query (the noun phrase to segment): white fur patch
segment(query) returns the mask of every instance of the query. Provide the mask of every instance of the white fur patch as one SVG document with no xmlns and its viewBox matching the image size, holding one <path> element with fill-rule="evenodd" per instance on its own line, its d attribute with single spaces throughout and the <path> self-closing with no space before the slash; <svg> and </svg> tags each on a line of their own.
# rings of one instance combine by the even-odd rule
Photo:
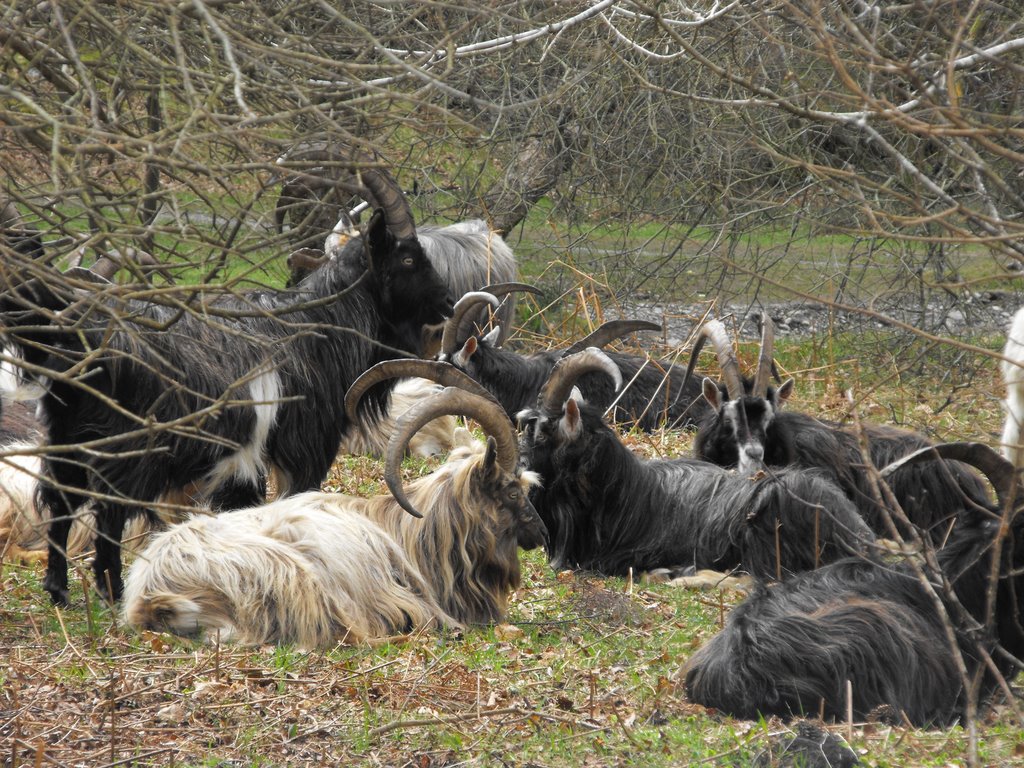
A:
<svg viewBox="0 0 1024 768">
<path fill-rule="evenodd" d="M 2 347 L 0 353 L 3 357 L 0 361 L 0 394 L 5 399 L 14 401 L 37 399 L 45 393 L 45 386 L 25 371 L 13 361 L 23 359 L 16 348 Z"/>
<path fill-rule="evenodd" d="M 241 446 L 235 453 L 219 462 L 207 476 L 203 484 L 203 493 L 207 494 L 230 479 L 234 478 L 256 484 L 260 478 L 266 475 L 265 448 L 269 433 L 275 423 L 281 396 L 281 380 L 276 371 L 268 371 L 254 377 L 249 385 L 250 398 L 253 402 L 256 415 L 255 426 L 249 441 Z"/>
</svg>

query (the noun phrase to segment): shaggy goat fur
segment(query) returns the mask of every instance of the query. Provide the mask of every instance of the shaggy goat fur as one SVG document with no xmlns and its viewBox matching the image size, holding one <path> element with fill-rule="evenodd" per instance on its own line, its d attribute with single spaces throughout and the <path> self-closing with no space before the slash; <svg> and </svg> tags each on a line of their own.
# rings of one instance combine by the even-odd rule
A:
<svg viewBox="0 0 1024 768">
<path fill-rule="evenodd" d="M 338 453 L 356 455 L 383 455 L 395 426 L 396 419 L 417 403 L 439 391 L 440 386 L 429 380 L 420 378 L 400 379 L 394 386 L 386 412 L 375 425 L 367 423 L 366 419 L 360 420 L 343 438 Z M 409 455 L 425 458 L 449 452 L 455 444 L 456 418 L 449 415 L 444 415 L 428 424 L 413 437 L 409 445 Z"/>
<path fill-rule="evenodd" d="M 103 451 L 83 449 L 49 453 L 42 471 L 41 506 L 52 511 L 50 559 L 44 585 L 55 603 L 67 601 L 67 574 L 63 551 L 73 512 L 86 502 L 86 494 L 57 489 L 86 489 L 110 500 L 97 504 L 96 583 L 103 592 L 109 582 L 114 600 L 121 594 L 120 536 L 133 510 L 177 489 L 192 487 L 215 508 L 232 509 L 263 502 L 266 473 L 273 468 L 282 494 L 318 488 L 337 453 L 341 438 L 350 425 L 343 409 L 343 395 L 357 376 L 375 363 L 418 348 L 423 325 L 439 321 L 450 308 L 443 285 L 414 236 L 394 237 L 379 210 L 370 221 L 366 235 L 347 245 L 353 252 L 313 274 L 293 291 L 263 291 L 219 299 L 194 312 L 147 302 L 123 302 L 114 297 L 54 288 L 39 280 L 18 284 L 0 300 L 0 316 L 8 343 L 17 345 L 26 362 L 50 370 L 41 404 L 50 445 L 80 446 L 101 439 Z M 382 385 L 364 400 L 365 412 L 379 413 L 390 388 Z M 77 371 L 82 381 L 63 375 Z"/>
<path fill-rule="evenodd" d="M 11 443 L 0 448 L 0 517 L 0 561 L 46 559 L 43 553 L 48 547 L 48 530 L 50 521 L 37 508 L 37 488 L 41 467 L 38 442 Z M 74 558 L 91 550 L 97 529 L 94 507 L 90 503 L 78 510 L 70 528 L 66 545 L 67 558 Z M 123 539 L 137 549 L 152 529 L 161 524 L 150 516 L 135 516 L 127 523 Z M 162 522 L 171 522 L 175 517 L 168 512 L 161 515 Z"/>
<path fill-rule="evenodd" d="M 477 440 L 471 446 L 454 449 L 447 462 L 430 475 L 410 484 L 407 495 L 415 508 L 424 512 L 424 519 L 411 518 L 391 496 L 377 496 L 370 499 L 352 499 L 352 508 L 373 520 L 399 542 L 430 583 L 434 599 L 447 612 L 465 623 L 495 623 L 506 618 L 508 595 L 521 584 L 518 547 L 529 549 L 543 545 L 545 530 L 527 498 L 539 480 L 533 472 L 504 473 L 495 463 L 493 453 Z"/>
<path fill-rule="evenodd" d="M 533 501 L 550 534 L 549 555 L 554 567 L 579 567 L 609 574 L 677 567 L 722 570 L 741 568 L 753 574 L 768 577 L 805 570 L 860 550 L 874 538 L 843 493 L 819 473 L 796 469 L 775 471 L 753 480 L 708 463 L 690 459 L 642 460 L 627 448 L 602 417 L 600 409 L 568 399 L 561 417 L 550 419 L 537 409 L 520 414 L 521 451 L 527 466 L 542 477 L 542 486 L 534 491 Z"/>
<path fill-rule="evenodd" d="M 823 711 L 828 718 L 845 718 L 847 702 L 846 681 L 851 682 L 853 718 L 864 719 L 876 709 L 904 715 L 914 726 L 945 725 L 963 715 L 966 698 L 948 637 L 933 595 L 927 592 L 908 563 L 893 564 L 859 559 L 848 559 L 758 590 L 729 615 L 725 628 L 693 656 L 683 669 L 686 692 L 693 701 L 739 717 L 786 716 Z M 1003 549 L 995 609 L 994 630 L 972 630 L 969 625 L 984 621 L 992 564 L 992 549 L 1000 521 L 977 521 L 957 527 L 939 554 L 940 570 L 952 584 L 952 592 L 970 615 L 965 622 L 939 584 L 935 588 L 957 629 L 957 645 L 971 677 L 984 667 L 981 694 L 984 700 L 996 689 L 996 680 L 980 659 L 979 648 L 991 656 L 1001 675 L 1011 675 L 1018 668 L 1008 656 L 993 652 L 998 643 L 1006 653 L 1022 659 L 1024 643 L 1021 621 L 1024 609 L 1024 517 L 1018 515 Z"/>
<path fill-rule="evenodd" d="M 1024 446 L 1021 442 L 1021 427 L 1024 422 L 1024 308 L 1018 310 L 1011 322 L 1003 354 L 1009 360 L 1003 360 L 1000 364 L 1007 391 L 1005 405 L 1007 413 L 1001 440 L 1003 454 L 1016 468 L 1024 467 Z"/>
<path fill-rule="evenodd" d="M 543 543 L 544 529 L 526 498 L 534 475 L 518 471 L 513 477 L 496 466 L 493 442 L 457 448 L 441 468 L 409 485 L 408 497 L 424 514 L 423 520 L 410 517 L 390 495 L 366 499 L 336 494 L 309 493 L 229 515 L 193 519 L 156 538 L 129 570 L 125 593 L 125 615 L 130 624 L 188 635 L 217 627 L 244 643 L 292 642 L 307 646 L 328 646 L 340 642 L 359 642 L 425 626 L 499 622 L 506 617 L 508 596 L 521 583 L 518 547 L 533 548 Z"/>
<path fill-rule="evenodd" d="M 196 517 L 154 538 L 128 570 L 124 596 L 124 617 L 132 626 L 192 637 L 220 629 L 221 637 L 244 644 L 291 643 L 307 648 L 359 643 L 429 626 L 459 626 L 431 598 L 428 584 L 400 546 L 378 526 L 351 509 L 349 497 L 312 492 L 226 515 Z"/>
</svg>

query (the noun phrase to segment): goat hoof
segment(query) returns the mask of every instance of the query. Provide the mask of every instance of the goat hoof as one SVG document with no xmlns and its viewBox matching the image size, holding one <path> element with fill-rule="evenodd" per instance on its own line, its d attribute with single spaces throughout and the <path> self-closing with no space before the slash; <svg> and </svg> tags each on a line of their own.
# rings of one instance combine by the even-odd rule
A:
<svg viewBox="0 0 1024 768">
<path fill-rule="evenodd" d="M 47 589 L 50 595 L 52 604 L 59 607 L 66 608 L 70 606 L 68 589 Z"/>
<path fill-rule="evenodd" d="M 97 586 L 97 593 L 101 599 L 109 605 L 112 606 L 121 600 L 123 590 L 119 584 L 113 584 L 113 595 L 111 596 L 105 586 L 101 587 Z"/>
</svg>

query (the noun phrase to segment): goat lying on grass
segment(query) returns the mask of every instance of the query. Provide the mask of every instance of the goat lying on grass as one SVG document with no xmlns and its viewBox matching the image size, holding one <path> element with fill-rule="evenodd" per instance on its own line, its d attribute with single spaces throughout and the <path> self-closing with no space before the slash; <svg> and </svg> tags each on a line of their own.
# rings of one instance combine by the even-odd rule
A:
<svg viewBox="0 0 1024 768">
<path fill-rule="evenodd" d="M 858 433 L 854 428 L 783 409 L 794 387 L 792 378 L 773 390 L 767 386 L 772 363 L 773 325 L 765 314 L 758 368 L 752 384 L 742 379 L 727 333 L 719 321 L 708 321 L 691 356 L 691 370 L 706 338 L 713 341 L 722 368 L 723 386 L 704 378 L 703 393 L 711 408 L 698 433 L 695 446 L 696 458 L 748 472 L 767 467 L 797 467 L 821 471 L 847 494 L 876 535 L 894 538 L 886 512 L 876 498 L 861 450 Z M 889 479 L 890 488 L 910 523 L 930 533 L 936 544 L 945 539 L 956 520 L 984 517 L 993 510 L 981 478 L 967 466 L 956 462 L 924 462 L 907 465 Z M 868 443 L 871 462 L 881 468 L 932 443 L 919 433 L 889 426 L 866 423 L 861 426 Z M 900 535 L 910 536 L 907 526 L 897 524 Z"/>
<path fill-rule="evenodd" d="M 730 614 L 724 629 L 689 659 L 683 671 L 686 692 L 693 701 L 741 717 L 824 713 L 827 718 L 845 718 L 848 699 L 855 719 L 881 713 L 920 726 L 950 724 L 965 713 L 968 688 L 980 681 L 980 697 L 986 700 L 999 685 L 999 677 L 1010 679 L 1024 660 L 1024 514 L 1006 505 L 1022 498 L 1012 466 L 988 448 L 978 444 L 946 444 L 920 451 L 900 463 L 932 459 L 935 453 L 977 465 L 990 478 L 1008 518 L 980 520 L 957 526 L 937 556 L 937 568 L 925 567 L 927 587 L 910 561 L 895 564 L 869 559 L 847 559 L 758 590 Z M 955 647 L 947 630 L 946 615 L 955 633 Z M 999 536 L 1003 523 L 1009 523 L 1005 538 Z M 958 671 L 962 659 L 966 675 Z"/>
<path fill-rule="evenodd" d="M 156 537 L 130 568 L 126 582 L 124 615 L 135 626 L 192 635 L 218 628 L 242 643 L 294 643 L 308 647 L 360 642 L 423 627 L 495 622 L 505 618 L 509 593 L 521 583 L 518 549 L 542 545 L 546 531 L 526 497 L 535 477 L 518 469 L 514 428 L 495 403 L 462 390 L 447 388 L 400 417 L 389 447 L 385 478 L 394 495 L 366 499 L 335 494 L 310 493 L 218 517 L 195 518 Z M 442 412 L 474 416 L 493 437 L 456 450 L 439 470 L 412 483 L 407 494 L 402 487 L 398 467 L 411 435 Z"/>
<path fill-rule="evenodd" d="M 555 568 L 578 567 L 611 574 L 679 567 L 719 570 L 742 569 L 767 578 L 811 568 L 863 549 L 874 537 L 843 493 L 818 473 L 804 470 L 783 470 L 752 479 L 704 462 L 688 459 L 643 461 L 630 451 L 603 419 L 600 410 L 581 402 L 572 392 L 575 381 L 585 373 L 599 371 L 621 384 L 619 372 L 613 361 L 597 349 L 589 349 L 559 361 L 539 396 L 537 407 L 520 413 L 521 449 L 528 467 L 542 476 L 542 484 L 531 497 L 550 534 L 549 556 Z"/>
</svg>

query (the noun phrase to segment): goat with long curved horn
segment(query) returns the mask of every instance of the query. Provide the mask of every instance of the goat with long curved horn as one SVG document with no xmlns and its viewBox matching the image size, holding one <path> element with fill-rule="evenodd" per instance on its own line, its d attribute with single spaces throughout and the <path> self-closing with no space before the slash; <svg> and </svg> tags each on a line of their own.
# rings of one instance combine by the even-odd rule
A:
<svg viewBox="0 0 1024 768">
<path fill-rule="evenodd" d="M 515 473 L 518 460 L 517 436 L 513 425 L 497 403 L 490 399 L 478 396 L 456 387 L 446 387 L 427 401 L 415 406 L 400 417 L 388 447 L 386 468 L 384 477 L 389 489 L 401 507 L 415 517 L 423 517 L 406 496 L 400 474 L 400 465 L 411 437 L 421 427 L 441 414 L 456 413 L 475 419 L 494 443 L 497 465 L 506 472 Z"/>
<path fill-rule="evenodd" d="M 1017 675 L 1024 647 L 1021 617 L 1024 613 L 1024 516 L 1015 507 L 1007 520 L 992 509 L 988 518 L 960 522 L 934 556 L 937 569 L 906 561 L 850 558 L 795 577 L 770 589 L 760 589 L 732 611 L 724 628 L 694 655 L 681 672 L 689 699 L 740 718 L 809 715 L 828 719 L 865 718 L 881 710 L 921 728 L 950 724 L 970 713 L 969 699 L 983 704 Z M 882 472 L 891 485 L 913 465 L 933 466 L 937 457 L 951 462 L 942 470 L 953 475 L 960 460 L 975 466 L 990 479 L 1003 507 L 1014 489 L 1014 467 L 986 445 L 967 442 L 930 446 L 888 465 Z M 978 685 L 968 693 L 965 683 Z"/>
</svg>

